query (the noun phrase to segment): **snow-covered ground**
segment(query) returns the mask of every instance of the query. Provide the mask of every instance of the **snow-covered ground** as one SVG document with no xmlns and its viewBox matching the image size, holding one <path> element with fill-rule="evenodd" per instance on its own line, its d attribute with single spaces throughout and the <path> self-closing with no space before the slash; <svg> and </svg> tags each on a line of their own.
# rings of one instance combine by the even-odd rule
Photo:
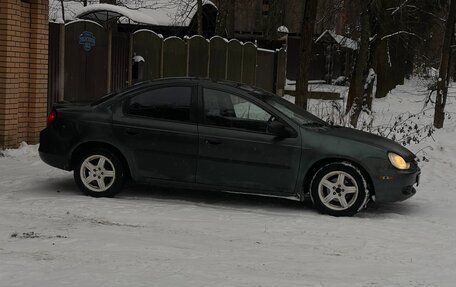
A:
<svg viewBox="0 0 456 287">
<path fill-rule="evenodd" d="M 456 122 L 453 115 L 443 130 L 434 133 L 435 142 L 431 139 L 409 148 L 416 151 L 424 147 L 430 161 L 422 163 L 422 182 L 415 197 L 400 203 L 376 205 L 352 218 L 337 218 L 320 215 L 309 205 L 291 201 L 197 191 L 156 189 L 149 187 L 130 187 L 115 198 L 91 198 L 80 194 L 73 181 L 72 174 L 52 168 L 41 162 L 37 154 L 37 146 L 23 145 L 20 149 L 3 151 L 4 156 L 0 158 L 0 286 L 98 286 L 360 286 L 456 286 Z M 399 87 L 385 99 L 375 101 L 376 121 L 386 121 L 395 113 L 408 110 L 420 111 L 424 93 L 416 81 L 411 81 Z M 453 88 L 447 111 L 456 112 L 455 98 L 456 92 Z"/>
</svg>

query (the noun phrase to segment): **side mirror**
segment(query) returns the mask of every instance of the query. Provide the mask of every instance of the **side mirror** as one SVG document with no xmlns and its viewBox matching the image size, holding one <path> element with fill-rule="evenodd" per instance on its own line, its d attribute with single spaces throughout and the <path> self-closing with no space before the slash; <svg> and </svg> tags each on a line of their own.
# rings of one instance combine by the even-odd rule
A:
<svg viewBox="0 0 456 287">
<path fill-rule="evenodd" d="M 272 121 L 268 123 L 268 132 L 275 136 L 279 138 L 285 138 L 289 136 L 290 135 L 285 125 L 282 123 L 278 121 Z"/>
</svg>

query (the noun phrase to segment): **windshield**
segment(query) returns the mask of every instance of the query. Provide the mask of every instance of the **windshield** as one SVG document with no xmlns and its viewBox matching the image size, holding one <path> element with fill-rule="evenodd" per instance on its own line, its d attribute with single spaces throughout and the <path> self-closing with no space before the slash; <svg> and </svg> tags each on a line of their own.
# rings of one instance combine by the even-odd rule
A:
<svg viewBox="0 0 456 287">
<path fill-rule="evenodd" d="M 311 114 L 292 103 L 280 97 L 276 96 L 272 96 L 265 99 L 265 103 L 266 102 L 280 111 L 290 118 L 294 120 L 300 124 L 306 126 L 323 126 L 328 125 L 327 123 L 315 116 Z"/>
<path fill-rule="evenodd" d="M 306 126 L 324 126 L 328 125 L 326 122 L 308 112 L 294 104 L 274 94 L 247 85 L 243 85 L 239 87 L 247 91 L 256 97 L 267 103 L 275 108 L 287 116 L 301 125 Z"/>
</svg>

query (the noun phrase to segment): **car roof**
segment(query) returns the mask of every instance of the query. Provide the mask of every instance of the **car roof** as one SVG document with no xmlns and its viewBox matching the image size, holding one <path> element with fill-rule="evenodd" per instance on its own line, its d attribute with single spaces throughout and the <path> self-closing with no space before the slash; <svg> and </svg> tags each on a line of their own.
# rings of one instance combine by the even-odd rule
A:
<svg viewBox="0 0 456 287">
<path fill-rule="evenodd" d="M 155 85 L 165 84 L 182 83 L 188 83 L 199 84 L 207 86 L 228 88 L 227 90 L 246 93 L 260 100 L 264 101 L 268 97 L 275 96 L 275 95 L 260 88 L 247 84 L 233 81 L 223 80 L 215 80 L 207 78 L 193 77 L 171 77 L 167 78 L 162 78 L 140 82 L 124 88 L 107 95 L 91 103 L 92 106 L 95 106 L 109 102 L 111 99 L 115 98 L 119 95 L 125 95 L 150 86 L 151 87 Z"/>
<path fill-rule="evenodd" d="M 216 80 L 208 78 L 196 77 L 171 77 L 167 78 L 163 78 L 152 80 L 147 81 L 136 84 L 139 87 L 161 83 L 166 84 L 176 82 L 193 82 L 199 84 L 206 84 L 214 85 L 212 84 L 223 86 L 229 88 L 234 88 L 246 92 L 255 97 L 263 99 L 268 96 L 274 96 L 274 94 L 263 89 L 249 84 L 234 81 L 224 80 Z"/>
</svg>

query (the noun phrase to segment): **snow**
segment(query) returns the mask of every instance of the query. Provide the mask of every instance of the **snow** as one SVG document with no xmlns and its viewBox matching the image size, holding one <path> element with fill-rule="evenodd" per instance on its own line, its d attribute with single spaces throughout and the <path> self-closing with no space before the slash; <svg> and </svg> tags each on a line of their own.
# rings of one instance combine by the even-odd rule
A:
<svg viewBox="0 0 456 287">
<path fill-rule="evenodd" d="M 103 28 L 103 26 L 99 23 L 92 20 L 84 19 L 78 19 L 74 20 L 70 22 L 65 23 L 65 26 L 70 25 L 77 22 L 84 22 L 91 23 L 100 27 L 101 28 Z"/>
<path fill-rule="evenodd" d="M 436 132 L 430 140 L 409 147 L 413 152 L 425 148 L 429 162 L 422 162 L 422 181 L 415 196 L 404 202 L 388 204 L 377 204 L 351 218 L 336 218 L 318 214 L 310 205 L 292 201 L 197 191 L 160 189 L 143 186 L 130 186 L 115 198 L 93 198 L 81 195 L 73 181 L 72 174 L 48 166 L 39 159 L 36 145 L 30 146 L 23 143 L 19 149 L 3 150 L 0 161 L 0 286 L 11 286 L 258 286 L 454 286 L 456 259 L 456 224 L 456 206 L 454 177 L 456 164 L 456 123 L 454 117 L 445 121 L 445 128 Z M 385 98 L 374 100 L 374 109 L 378 123 L 387 123 L 391 116 L 403 111 L 418 112 L 422 109 L 425 91 L 415 79 L 398 87 Z M 455 99 L 456 89 L 450 91 L 447 109 L 453 116 L 456 111 Z M 422 121 L 432 121 L 432 113 L 428 114 Z"/>
<path fill-rule="evenodd" d="M 159 25 L 159 20 L 151 17 L 139 9 L 137 10 L 133 10 L 126 7 L 118 6 L 107 4 L 92 4 L 94 5 L 89 5 L 83 8 L 77 13 L 76 18 L 86 18 L 94 20 L 98 18 L 106 21 L 105 17 L 109 17 L 109 19 L 123 16 L 137 23 L 153 25 Z M 97 18 L 90 16 L 96 13 Z"/>
<path fill-rule="evenodd" d="M 343 47 L 348 48 L 353 50 L 357 50 L 358 48 L 358 42 L 354 40 L 341 35 L 339 35 L 332 31 L 326 30 L 317 38 L 316 43 L 317 43 L 327 34 L 329 34 L 337 43 Z"/>
<path fill-rule="evenodd" d="M 133 58 L 133 62 L 137 63 L 140 62 L 145 62 L 145 59 L 141 56 L 137 55 L 134 55 Z"/>
<path fill-rule="evenodd" d="M 56 18 L 55 21 L 55 23 L 60 24 L 65 24 L 65 21 L 61 18 Z"/>
<path fill-rule="evenodd" d="M 164 39 L 164 36 L 162 34 L 158 34 L 155 32 L 149 29 L 138 29 L 140 30 L 135 30 L 137 31 L 133 32 L 133 35 L 138 33 L 145 32 L 152 33 L 158 36 L 159 38 Z"/>
<path fill-rule="evenodd" d="M 257 48 L 258 51 L 266 52 L 273 53 L 276 51 L 268 49 L 262 48 Z"/>
<path fill-rule="evenodd" d="M 197 11 L 196 1 L 143 0 L 139 1 L 124 1 L 122 5 L 99 4 L 98 0 L 89 0 L 88 4 L 85 8 L 81 1 L 64 1 L 65 13 L 65 20 L 74 20 L 78 18 L 86 18 L 94 20 L 97 19 L 92 15 L 97 14 L 99 19 L 105 19 L 109 13 L 109 18 L 114 17 L 120 17 L 118 22 L 125 23 L 132 21 L 135 23 L 142 24 L 164 26 L 188 26 L 195 15 Z M 57 0 L 49 0 L 49 19 L 52 21 L 62 17 L 61 3 Z M 203 5 L 209 5 L 216 7 L 214 3 L 208 0 L 203 0 Z"/>
<path fill-rule="evenodd" d="M 288 34 L 289 33 L 289 29 L 285 26 L 281 25 L 283 26 L 279 26 L 277 29 L 277 32 L 280 33 Z"/>
<path fill-rule="evenodd" d="M 368 74 L 367 79 L 366 77 L 366 82 L 364 86 L 364 90 L 367 90 L 369 85 L 372 84 L 373 84 L 373 82 L 376 78 L 376 74 L 373 68 L 370 68 Z"/>
<path fill-rule="evenodd" d="M 78 11 L 84 7 L 82 1 L 63 1 L 64 8 L 65 14 L 65 20 L 67 21 L 76 19 L 76 15 Z M 53 22 L 57 22 L 57 19 L 62 19 L 62 11 L 61 4 L 62 4 L 60 0 L 49 0 L 49 20 Z M 91 4 L 95 3 L 95 1 L 89 0 L 89 4 Z"/>
</svg>

